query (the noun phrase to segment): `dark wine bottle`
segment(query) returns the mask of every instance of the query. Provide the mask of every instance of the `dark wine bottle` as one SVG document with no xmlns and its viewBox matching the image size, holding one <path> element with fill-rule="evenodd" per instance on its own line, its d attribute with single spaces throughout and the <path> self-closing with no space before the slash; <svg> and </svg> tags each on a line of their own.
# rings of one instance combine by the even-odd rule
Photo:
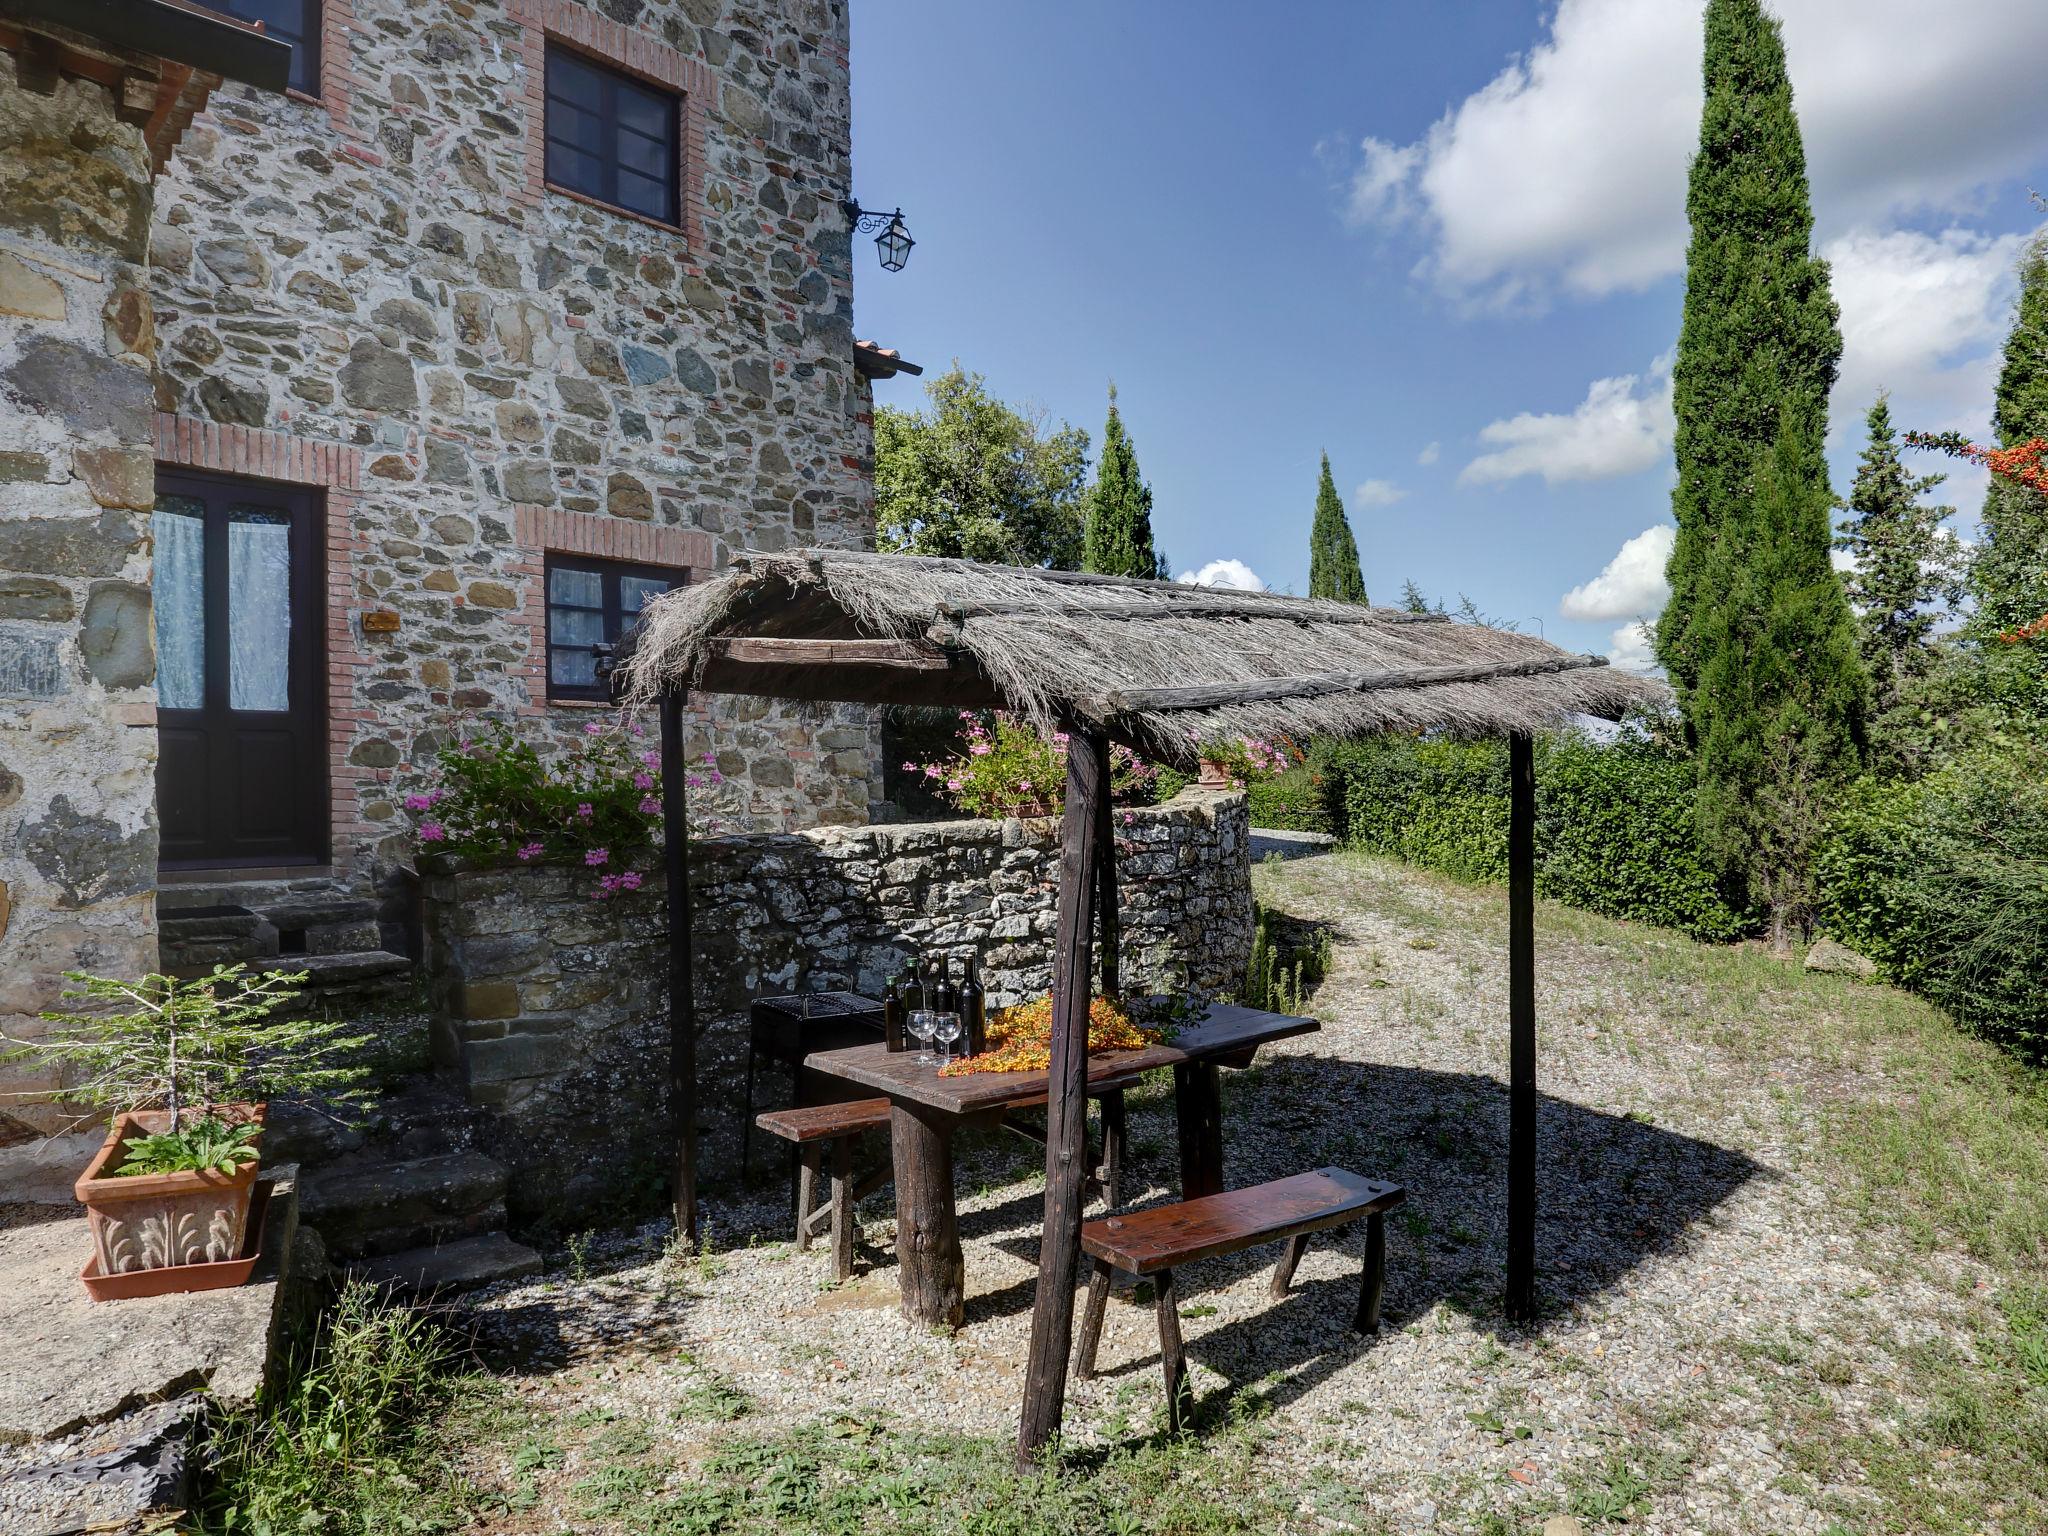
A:
<svg viewBox="0 0 2048 1536">
<path fill-rule="evenodd" d="M 959 998 L 957 990 L 949 978 L 945 960 L 942 955 L 935 963 L 935 978 L 933 988 L 927 995 L 936 999 L 927 1005 L 935 1012 L 954 1013 L 959 1012 Z"/>
<path fill-rule="evenodd" d="M 985 992 L 978 975 L 978 964 L 975 957 L 970 956 L 966 963 L 965 975 L 960 990 L 960 1007 L 965 1053 L 978 1056 L 987 1050 Z"/>
<path fill-rule="evenodd" d="M 885 1047 L 888 1052 L 900 1052 L 906 1049 L 907 1040 L 904 1027 L 907 1011 L 904 1005 L 902 974 L 891 975 L 885 995 L 883 1008 Z"/>
<path fill-rule="evenodd" d="M 914 962 L 907 966 L 902 974 L 903 985 L 901 991 L 903 1009 L 906 1014 L 926 1009 L 923 966 Z"/>
</svg>

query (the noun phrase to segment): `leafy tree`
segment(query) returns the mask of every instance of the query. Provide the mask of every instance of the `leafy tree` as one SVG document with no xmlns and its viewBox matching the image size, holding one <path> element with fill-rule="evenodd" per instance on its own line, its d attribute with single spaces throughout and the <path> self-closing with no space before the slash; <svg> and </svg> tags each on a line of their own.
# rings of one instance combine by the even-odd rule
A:
<svg viewBox="0 0 2048 1536">
<path fill-rule="evenodd" d="M 1410 577 L 1404 580 L 1400 605 L 1406 612 L 1414 614 L 1423 614 L 1442 611 L 1441 603 L 1433 607 L 1417 583 Z"/>
<path fill-rule="evenodd" d="M 883 406 L 875 412 L 877 543 L 882 550 L 1028 566 L 1074 569 L 1082 554 L 1082 511 L 1088 441 L 1086 431 L 1064 424 L 1049 431 L 1042 415 L 1028 415 L 992 397 L 982 376 L 967 372 L 958 363 L 926 385 L 928 409 L 914 413 Z"/>
<path fill-rule="evenodd" d="M 1695 698 L 1708 655 L 1700 630 L 1726 590 L 1705 578 L 1725 563 L 1718 547 L 1729 524 L 1742 519 L 1758 457 L 1772 452 L 1788 416 L 1805 488 L 1825 488 L 1824 442 L 1827 406 L 1842 348 L 1826 263 L 1811 255 L 1812 218 L 1802 143 L 1778 24 L 1757 0 L 1709 0 L 1705 13 L 1704 102 L 1699 149 L 1690 168 L 1687 205 L 1691 228 L 1683 319 L 1674 369 L 1677 538 L 1669 568 L 1672 595 L 1657 628 L 1657 652 L 1675 684 L 1693 738 L 1702 735 Z M 1787 489 L 1787 501 L 1803 506 L 1808 496 Z"/>
<path fill-rule="evenodd" d="M 1116 388 L 1112 382 L 1096 481 L 1087 498 L 1083 569 L 1095 573 L 1151 579 L 1165 574 L 1153 540 L 1151 520 L 1152 490 L 1142 480 L 1133 445 L 1118 412 Z"/>
<path fill-rule="evenodd" d="M 1690 697 L 1703 842 L 1735 888 L 1770 913 L 1773 942 L 1782 945 L 1809 921 L 1811 857 L 1842 787 L 1857 771 L 1866 689 L 1852 610 L 1830 559 L 1832 497 L 1811 472 L 1812 445 L 1788 407 L 1775 444 L 1757 459 L 1748 492 L 1732 502 L 1700 575 L 1700 590 L 1716 598 L 1700 606 L 1692 624 L 1699 669 Z"/>
<path fill-rule="evenodd" d="M 1309 596 L 1363 604 L 1368 601 L 1356 541 L 1334 484 L 1327 452 L 1323 453 L 1311 535 Z"/>
<path fill-rule="evenodd" d="M 1982 642 L 1995 643 L 1998 637 L 2048 614 L 2048 496 L 2036 493 L 2022 478 L 1995 475 L 1988 489 L 1983 510 L 1981 543 L 1970 569 L 1969 586 L 1976 605 L 1971 625 L 1972 634 Z M 2036 438 L 2048 438 L 2048 237 L 2031 245 L 2020 264 L 2021 287 L 1995 396 L 1993 426 L 1999 447 L 2010 451 Z"/>
<path fill-rule="evenodd" d="M 1880 394 L 1867 415 L 1868 440 L 1846 506 L 1849 513 L 1835 544 L 1852 555 L 1854 564 L 1844 577 L 1849 596 L 1858 609 L 1862 656 L 1872 684 L 1874 713 L 1881 715 L 1898 706 L 1910 682 L 1927 674 L 1937 658 L 1930 636 L 1942 612 L 1960 600 L 1960 574 L 1949 543 L 1939 531 L 1953 507 L 1923 504 L 1919 499 L 1944 481 L 1945 475 L 1912 476 L 1903 467 L 1886 397 Z"/>
</svg>

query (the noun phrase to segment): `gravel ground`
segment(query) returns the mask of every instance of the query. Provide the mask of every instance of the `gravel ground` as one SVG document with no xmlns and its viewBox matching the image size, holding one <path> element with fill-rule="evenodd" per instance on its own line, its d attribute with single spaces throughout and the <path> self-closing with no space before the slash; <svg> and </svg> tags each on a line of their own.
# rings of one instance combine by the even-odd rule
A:
<svg viewBox="0 0 2048 1536">
<path fill-rule="evenodd" d="M 1506 1056 L 1504 903 L 1377 862 L 1342 855 L 1260 868 L 1261 896 L 1284 913 L 1334 928 L 1332 971 L 1314 999 L 1322 1033 L 1268 1048 L 1252 1071 L 1225 1075 L 1227 1178 L 1239 1185 L 1331 1162 L 1406 1184 L 1410 1206 L 1391 1223 L 1385 1330 L 1372 1341 L 1348 1333 L 1363 1230 L 1315 1239 L 1287 1301 L 1268 1299 L 1269 1249 L 1185 1271 L 1183 1326 L 1204 1411 L 1219 1414 L 1235 1393 L 1271 1414 L 1261 1457 L 1309 1529 L 1470 1530 L 1489 1514 L 1527 1522 L 1571 1505 L 1653 1532 L 1825 1533 L 1831 1506 L 1865 1497 L 1854 1466 L 1816 1471 L 1787 1448 L 1780 1366 L 1790 1353 L 1832 1352 L 1856 1363 L 1819 1388 L 1840 1425 L 1871 1428 L 1899 1385 L 1902 1352 L 1958 1326 L 1951 1297 L 1973 1280 L 1958 1260 L 1900 1262 L 1837 1206 L 1836 1177 L 1815 1153 L 1814 1106 L 1860 1086 L 1849 1067 L 1810 1081 L 1795 1068 L 1759 1068 L 1694 1027 L 1685 986 L 1659 977 L 1657 954 L 1685 940 L 1643 933 L 1625 960 L 1595 926 L 1546 920 L 1540 942 L 1543 1323 L 1526 1331 L 1501 1322 Z M 663 1258 L 659 1229 L 593 1238 L 547 1277 L 485 1294 L 477 1304 L 485 1344 L 515 1362 L 514 1390 L 549 1415 L 643 1417 L 675 1444 L 680 1472 L 718 1436 L 719 1404 L 744 1393 L 752 1430 L 878 1410 L 993 1438 L 1013 1435 L 1029 1327 L 1042 1192 L 1035 1147 L 998 1136 L 966 1145 L 959 1167 L 970 1319 L 959 1335 L 931 1335 L 899 1318 L 887 1190 L 865 1204 L 861 1271 L 833 1288 L 824 1252 L 794 1253 L 779 1192 L 712 1211 L 710 1259 Z M 1068 1434 L 1083 1445 L 1150 1431 L 1162 1408 L 1152 1310 L 1120 1298 L 1108 1312 L 1098 1380 L 1070 1386 Z M 1170 1098 L 1154 1083 L 1130 1107 L 1139 1200 L 1169 1199 L 1175 1168 Z M 499 1474 L 510 1452 L 482 1447 L 478 1471 Z"/>
</svg>

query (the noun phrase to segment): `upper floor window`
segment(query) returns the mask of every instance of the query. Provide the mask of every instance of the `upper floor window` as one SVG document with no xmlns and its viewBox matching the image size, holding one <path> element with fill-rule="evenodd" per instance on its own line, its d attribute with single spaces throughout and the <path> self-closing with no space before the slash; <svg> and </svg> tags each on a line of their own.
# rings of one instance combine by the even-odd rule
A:
<svg viewBox="0 0 2048 1536">
<path fill-rule="evenodd" d="M 683 584 L 686 577 L 681 569 L 549 553 L 545 562 L 547 641 L 547 696 L 551 699 L 608 700 L 611 694 L 597 675 L 594 648 L 599 643 L 616 644 L 638 619 L 643 605 L 650 599 Z"/>
<path fill-rule="evenodd" d="M 292 46 L 287 84 L 291 88 L 315 97 L 320 94 L 320 64 L 321 0 L 199 0 L 200 5 L 243 21 L 262 24 L 265 33 Z"/>
<path fill-rule="evenodd" d="M 546 51 L 545 172 L 548 184 L 666 224 L 679 225 L 680 97 L 549 41 Z"/>
</svg>

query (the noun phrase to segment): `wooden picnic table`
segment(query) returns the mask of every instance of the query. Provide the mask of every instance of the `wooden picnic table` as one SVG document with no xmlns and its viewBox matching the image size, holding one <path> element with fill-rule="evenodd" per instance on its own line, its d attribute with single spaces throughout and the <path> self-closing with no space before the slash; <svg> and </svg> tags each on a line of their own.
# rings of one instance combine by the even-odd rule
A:
<svg viewBox="0 0 2048 1536">
<path fill-rule="evenodd" d="M 871 1088 L 890 1099 L 893 1173 L 897 1202 L 897 1254 L 904 1314 L 917 1321 L 959 1327 L 964 1321 L 964 1259 L 959 1239 L 953 1168 L 953 1138 L 961 1125 L 999 1122 L 1005 1111 L 1044 1101 L 1049 1089 L 1047 1071 L 940 1076 L 936 1065 L 920 1065 L 911 1051 L 891 1053 L 880 1043 L 817 1053 L 806 1058 L 806 1067 Z M 1196 1022 L 1182 1026 L 1171 1043 L 1089 1056 L 1090 1084 L 1128 1078 L 1156 1067 L 1173 1067 L 1183 1199 L 1218 1193 L 1223 1189 L 1219 1067 L 1249 1067 L 1261 1044 L 1317 1032 L 1317 1021 L 1216 1003 Z"/>
</svg>

